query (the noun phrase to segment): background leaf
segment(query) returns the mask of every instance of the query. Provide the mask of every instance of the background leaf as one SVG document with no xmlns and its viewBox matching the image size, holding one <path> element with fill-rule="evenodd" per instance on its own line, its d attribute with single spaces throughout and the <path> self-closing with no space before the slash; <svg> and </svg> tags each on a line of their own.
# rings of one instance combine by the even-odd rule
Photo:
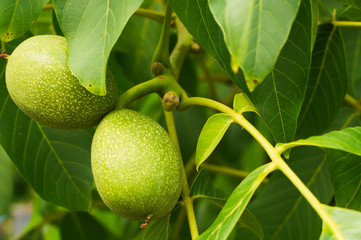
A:
<svg viewBox="0 0 361 240">
<path fill-rule="evenodd" d="M 105 228 L 90 215 L 87 213 L 82 213 L 70 213 L 66 215 L 63 219 L 61 223 L 61 235 L 62 239 L 73 240 L 92 240 L 107 239 L 108 233 Z"/>
<path fill-rule="evenodd" d="M 223 207 L 226 201 L 225 194 L 219 189 L 214 187 L 212 183 L 209 175 L 207 170 L 202 169 L 198 174 L 192 185 L 190 191 L 190 195 L 197 199 L 201 198 L 210 200 L 216 203 L 218 206 Z M 262 228 L 257 219 L 248 209 L 245 209 L 239 221 L 241 227 L 249 229 L 258 239 L 263 239 L 263 232 Z"/>
<path fill-rule="evenodd" d="M 128 88 L 133 86 L 135 84 L 143 82 L 149 79 L 153 78 L 150 67 L 151 65 L 153 54 L 156 48 L 160 35 L 162 25 L 159 23 L 147 18 L 135 15 L 133 15 L 129 20 L 123 30 L 123 31 L 115 45 L 113 53 L 121 66 L 122 70 L 127 77 L 132 81 L 132 85 L 128 86 Z M 162 7 L 160 3 L 156 3 L 149 1 L 144 1 L 141 7 L 158 11 L 162 11 Z"/>
<path fill-rule="evenodd" d="M 334 28 L 332 24 L 325 24 L 319 26 L 317 37 L 313 51 L 312 60 L 308 83 L 305 98 L 298 121 L 297 138 L 305 138 L 319 133 L 327 129 L 336 115 L 343 101 L 347 88 L 347 77 L 345 63 L 345 56 L 343 42 L 339 28 Z"/>
<path fill-rule="evenodd" d="M 336 224 L 344 238 L 348 240 L 357 240 L 361 238 L 361 230 L 359 226 L 361 225 L 361 212 L 335 207 L 332 207 L 324 205 L 324 208 L 328 213 L 332 219 Z M 322 234 L 319 240 L 333 240 L 340 239 L 335 236 L 329 227 L 325 222 L 323 228 Z"/>
<path fill-rule="evenodd" d="M 346 53 L 346 62 L 347 70 L 349 78 L 349 90 L 350 94 L 356 98 L 361 98 L 361 31 L 357 31 L 348 29 L 342 29 L 342 36 L 344 40 Z M 361 13 L 358 14 L 361 16 Z"/>
<path fill-rule="evenodd" d="M 338 0 L 340 3 L 350 5 L 357 8 L 361 9 L 361 2 L 358 0 Z"/>
<path fill-rule="evenodd" d="M 305 94 L 311 58 L 312 18 L 311 6 L 309 0 L 302 0 L 296 19 L 293 25 L 288 39 L 280 54 L 271 74 L 251 94 L 251 98 L 263 119 L 267 122 L 276 142 L 286 142 L 293 141 L 296 131 L 297 121 L 305 95 Z"/>
<path fill-rule="evenodd" d="M 200 135 L 197 143 L 196 158 L 196 164 L 197 170 L 201 163 L 205 161 L 214 150 L 220 141 L 230 125 L 233 121 L 233 118 L 229 115 L 221 113 L 212 116 L 208 119 L 204 126 Z"/>
<path fill-rule="evenodd" d="M 217 22 L 221 28 L 228 48 L 232 58 L 232 68 L 237 69 L 239 65 L 244 73 L 247 85 L 250 91 L 251 91 L 267 77 L 271 72 L 280 52 L 288 37 L 293 22 L 295 18 L 300 4 L 300 0 L 291 0 L 253 1 L 235 0 L 231 1 L 209 0 L 210 4 L 210 8 Z"/>
<path fill-rule="evenodd" d="M 149 239 L 150 240 L 156 239 L 163 240 L 167 240 L 168 238 L 169 224 L 170 217 L 171 215 L 170 214 L 156 221 L 152 221 L 148 224 L 147 228 L 143 229 L 142 233 L 135 239 L 139 240 L 145 240 Z"/>
<path fill-rule="evenodd" d="M 199 240 L 206 239 L 218 239 L 216 240 L 226 239 L 229 235 L 242 214 L 251 198 L 256 190 L 260 184 L 269 173 L 274 170 L 274 165 L 269 163 L 262 166 L 258 168 L 245 178 L 238 187 L 234 190 L 232 194 L 228 199 L 218 216 L 214 222 L 205 232 L 200 235 Z"/>
<path fill-rule="evenodd" d="M 274 172 L 270 178 L 268 183 L 261 191 L 254 201 L 250 203 L 249 208 L 259 221 L 263 229 L 265 240 L 272 239 L 301 239 L 314 240 L 318 239 L 321 231 L 321 220 L 317 214 L 309 204 L 289 180 L 280 172 Z M 287 162 L 292 169 L 315 195 L 322 203 L 328 204 L 332 197 L 333 191 L 328 172 L 328 165 L 325 153 L 322 150 L 308 147 L 291 151 L 290 159 Z M 251 240 L 254 239 L 251 233 L 242 232 L 244 233 L 238 238 Z"/>
<path fill-rule="evenodd" d="M 33 21 L 37 19 L 43 7 L 49 0 L 21 0 L 23 1 L 15 0 L 0 0 L 0 41 L 8 42 L 23 35 L 27 31 L 29 30 Z"/>
<path fill-rule="evenodd" d="M 123 218 L 109 210 L 108 208 L 100 208 L 94 207 L 92 209 L 91 216 L 95 218 L 97 222 L 99 222 L 110 234 L 110 236 L 114 236 L 115 239 L 134 239 L 142 229 L 140 229 L 140 223 L 136 221 L 132 221 L 125 218 Z M 103 203 L 99 195 L 99 203 L 103 205 Z M 94 205 L 97 203 L 93 200 Z"/>
<path fill-rule="evenodd" d="M 11 99 L 6 89 L 4 73 L 5 71 L 5 60 L 0 58 L 0 143 L 9 155 L 17 169 L 25 179 L 43 199 L 68 208 L 74 210 L 80 210 L 87 211 L 90 205 L 91 197 L 91 190 L 93 182 L 90 164 L 90 146 L 94 129 L 68 131 L 55 129 L 41 125 L 30 118 L 17 108 Z"/>
<path fill-rule="evenodd" d="M 353 154 L 347 153 L 340 151 L 332 150 L 328 152 L 329 163 L 329 168 L 332 182 L 334 187 L 336 206 L 353 209 L 360 211 L 361 209 L 361 188 L 360 190 L 361 176 L 360 174 L 361 170 L 361 157 Z"/>
<path fill-rule="evenodd" d="M 359 196 L 361 192 L 360 185 L 361 180 L 360 171 L 361 156 L 354 155 L 343 151 L 333 150 L 328 150 L 327 152 L 329 164 L 329 171 L 334 190 L 335 200 L 336 206 L 358 210 L 361 210 L 361 198 Z M 359 115 L 355 114 L 355 110 L 347 106 L 343 106 L 337 117 L 332 125 L 332 129 L 339 129 L 352 126 L 360 126 L 361 120 Z"/>
<path fill-rule="evenodd" d="M 0 146 L 0 196 L 1 194 L 0 203 L 0 215 L 2 215 L 7 209 L 11 202 L 13 195 L 14 186 L 13 175 L 13 168 L 11 164 L 11 160 L 1 145 Z"/>
<path fill-rule="evenodd" d="M 214 187 L 211 181 L 208 171 L 204 169 L 202 169 L 197 175 L 191 187 L 190 192 L 190 196 L 192 196 L 196 198 L 202 198 L 209 199 L 217 203 L 222 203 L 223 205 L 226 200 L 226 196 L 225 195 L 221 190 Z"/>
<path fill-rule="evenodd" d="M 54 6 L 60 26 L 68 42 L 69 48 L 69 52 L 68 65 L 74 75 L 78 77 L 84 86 L 91 92 L 98 95 L 105 95 L 106 91 L 105 82 L 106 66 L 110 52 L 121 33 L 125 25 L 133 13 L 135 12 L 142 2 L 142 0 L 127 1 L 123 0 L 89 1 L 83 0 L 54 0 Z"/>
<path fill-rule="evenodd" d="M 210 11 L 207 0 L 187 1 L 189 0 L 168 0 L 169 3 L 181 21 L 190 33 L 196 40 L 216 61 L 227 73 L 235 84 L 243 90 L 247 89 L 243 75 L 244 74 L 240 71 L 236 74 L 232 71 L 230 63 L 230 55 L 225 44 L 222 32 L 218 25 L 215 21 L 211 12 Z"/>
</svg>

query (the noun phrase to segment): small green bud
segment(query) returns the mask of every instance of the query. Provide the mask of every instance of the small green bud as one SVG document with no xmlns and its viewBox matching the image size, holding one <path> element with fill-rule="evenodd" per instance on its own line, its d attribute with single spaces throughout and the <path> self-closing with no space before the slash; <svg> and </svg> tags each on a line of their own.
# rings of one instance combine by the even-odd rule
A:
<svg viewBox="0 0 361 240">
<path fill-rule="evenodd" d="M 163 63 L 159 62 L 154 62 L 151 66 L 151 72 L 156 76 L 162 75 L 165 71 L 166 68 L 165 67 Z"/>
</svg>

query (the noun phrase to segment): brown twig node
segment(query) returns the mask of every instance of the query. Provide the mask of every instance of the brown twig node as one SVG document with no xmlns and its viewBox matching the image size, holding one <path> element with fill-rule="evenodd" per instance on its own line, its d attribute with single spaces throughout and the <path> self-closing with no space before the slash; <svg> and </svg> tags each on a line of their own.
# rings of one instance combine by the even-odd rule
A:
<svg viewBox="0 0 361 240">
<path fill-rule="evenodd" d="M 141 229 L 145 229 L 147 227 L 150 220 L 151 219 L 147 218 L 144 223 L 143 222 L 140 226 Z"/>
<path fill-rule="evenodd" d="M 9 59 L 10 55 L 6 54 L 6 50 L 3 50 L 0 55 L 0 59 L 1 58 Z"/>
</svg>

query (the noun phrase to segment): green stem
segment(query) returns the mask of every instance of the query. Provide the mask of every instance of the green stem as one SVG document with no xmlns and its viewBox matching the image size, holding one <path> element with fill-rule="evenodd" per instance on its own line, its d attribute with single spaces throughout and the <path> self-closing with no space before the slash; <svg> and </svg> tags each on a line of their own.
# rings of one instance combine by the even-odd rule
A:
<svg viewBox="0 0 361 240">
<path fill-rule="evenodd" d="M 218 92 L 217 94 L 216 88 L 214 83 L 214 79 L 212 78 L 207 66 L 202 56 L 197 55 L 197 58 L 201 68 L 206 78 L 212 98 L 218 101 L 219 99 Z"/>
<path fill-rule="evenodd" d="M 346 94 L 345 99 L 344 99 L 346 103 L 353 107 L 357 112 L 360 116 L 361 114 L 361 106 L 360 102 L 351 96 L 352 95 Z"/>
<path fill-rule="evenodd" d="M 193 41 L 192 37 L 188 32 L 182 23 L 178 19 L 176 22 L 176 26 L 178 39 L 176 44 L 170 56 L 170 60 L 174 73 L 176 79 L 178 80 L 181 70 L 182 65 L 190 49 L 191 45 Z"/>
<path fill-rule="evenodd" d="M 142 16 L 140 17 L 145 17 L 158 22 L 161 23 L 163 23 L 165 15 L 163 12 L 160 12 L 149 9 L 140 8 L 136 10 L 135 15 Z"/>
<path fill-rule="evenodd" d="M 120 95 L 118 99 L 118 103 L 115 109 L 121 109 L 125 107 L 130 103 L 148 94 L 153 93 L 158 93 L 161 97 L 167 92 L 172 90 L 180 96 L 186 97 L 186 93 L 177 83 L 172 75 L 161 75 L 145 82 L 139 84 L 129 89 L 125 92 Z"/>
<path fill-rule="evenodd" d="M 148 94 L 153 93 L 160 93 L 160 90 L 163 88 L 164 82 L 158 77 L 155 78 L 150 80 L 139 84 L 131 88 L 125 92 L 120 95 L 118 99 L 118 103 L 116 109 L 121 109 L 125 107 L 130 103 Z"/>
<path fill-rule="evenodd" d="M 227 106 L 213 100 L 204 98 L 197 97 L 193 97 L 184 99 L 179 106 L 179 110 L 183 110 L 195 105 L 209 107 L 224 113 L 228 114 L 233 117 L 234 121 L 236 122 L 252 135 L 265 150 L 271 159 L 277 166 L 287 177 L 306 199 L 318 214 L 325 223 L 329 225 L 335 236 L 339 239 L 344 239 L 340 231 L 329 215 L 322 206 L 322 205 L 319 201 L 302 181 L 298 177 L 292 170 L 285 162 L 281 157 L 277 151 L 259 131 L 249 122 L 243 116 Z"/>
<path fill-rule="evenodd" d="M 179 154 L 181 168 L 182 180 L 182 188 L 183 202 L 185 207 L 192 239 L 196 239 L 199 236 L 197 224 L 194 212 L 193 201 L 193 199 L 188 195 L 190 195 L 190 191 L 184 166 L 180 150 L 175 124 L 173 112 L 170 112 L 164 111 L 166 121 L 169 134 L 177 149 Z"/>
<path fill-rule="evenodd" d="M 319 25 L 321 24 L 332 23 L 335 27 L 348 28 L 353 28 L 360 29 L 361 27 L 361 22 L 355 21 L 340 21 L 336 20 L 332 19 L 334 20 L 323 21 L 319 21 L 318 23 Z"/>
<path fill-rule="evenodd" d="M 166 68 L 171 69 L 171 64 L 169 58 L 169 41 L 170 37 L 169 35 L 171 24 L 172 14 L 172 10 L 169 4 L 167 4 L 167 6 L 164 18 L 161 35 L 156 49 L 155 50 L 153 57 L 152 62 L 159 62 L 163 63 Z"/>
<path fill-rule="evenodd" d="M 242 178 L 246 178 L 249 174 L 249 172 L 244 171 L 226 167 L 222 166 L 205 163 L 201 163 L 200 167 L 214 172 L 221 173 L 229 175 L 236 177 Z M 262 182 L 267 183 L 268 181 L 268 179 L 264 179 L 264 181 Z"/>
<path fill-rule="evenodd" d="M 47 3 L 49 4 L 45 4 L 43 8 L 43 10 L 47 10 L 45 11 L 49 10 L 52 10 L 54 6 L 53 7 L 53 3 Z"/>
</svg>

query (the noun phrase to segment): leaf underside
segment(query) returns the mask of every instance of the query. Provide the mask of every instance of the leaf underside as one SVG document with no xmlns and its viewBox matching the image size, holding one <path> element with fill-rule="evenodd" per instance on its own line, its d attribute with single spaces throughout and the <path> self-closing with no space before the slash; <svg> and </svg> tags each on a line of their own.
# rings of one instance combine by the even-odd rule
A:
<svg viewBox="0 0 361 240">
<path fill-rule="evenodd" d="M 245 0 L 221 1 L 223 0 L 209 0 L 211 10 L 218 24 L 222 30 L 226 44 L 232 57 L 232 68 L 240 66 L 244 73 L 247 85 L 250 91 L 253 91 L 255 87 L 261 83 L 271 72 L 279 54 L 288 37 L 293 22 L 295 18 L 301 1 L 299 0 L 270 0 L 266 1 L 258 0 L 251 1 Z"/>
<path fill-rule="evenodd" d="M 310 0 L 302 0 L 299 11 L 291 30 L 290 35 L 280 54 L 271 74 L 251 93 L 251 97 L 259 112 L 268 125 L 273 135 L 276 142 L 288 142 L 293 141 L 295 136 L 298 118 L 305 95 L 306 88 L 311 58 L 312 15 Z"/>
<path fill-rule="evenodd" d="M 84 87 L 96 95 L 106 95 L 106 89 L 105 78 L 106 74 L 106 67 L 109 55 L 112 48 L 119 37 L 128 20 L 139 7 L 143 0 L 135 0 L 131 1 L 121 0 L 92 1 L 82 0 L 54 0 L 54 6 L 59 24 L 68 42 L 69 52 L 68 64 L 70 69 L 77 78 L 79 78 Z"/>
</svg>

